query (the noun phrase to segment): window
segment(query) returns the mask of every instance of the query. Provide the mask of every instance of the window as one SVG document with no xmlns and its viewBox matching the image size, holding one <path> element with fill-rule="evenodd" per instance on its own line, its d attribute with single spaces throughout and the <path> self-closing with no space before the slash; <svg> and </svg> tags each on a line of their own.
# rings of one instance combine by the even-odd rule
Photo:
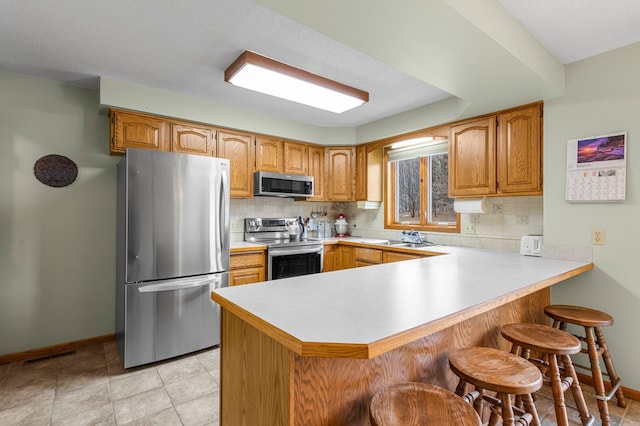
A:
<svg viewBox="0 0 640 426">
<path fill-rule="evenodd" d="M 440 232 L 459 232 L 459 223 L 458 216 L 453 209 L 453 199 L 448 197 L 448 142 L 444 140 L 438 140 L 427 144 L 416 145 L 405 148 L 390 149 L 387 153 L 388 162 L 387 167 L 387 174 L 386 213 L 385 224 L 387 228 L 411 229 Z"/>
</svg>

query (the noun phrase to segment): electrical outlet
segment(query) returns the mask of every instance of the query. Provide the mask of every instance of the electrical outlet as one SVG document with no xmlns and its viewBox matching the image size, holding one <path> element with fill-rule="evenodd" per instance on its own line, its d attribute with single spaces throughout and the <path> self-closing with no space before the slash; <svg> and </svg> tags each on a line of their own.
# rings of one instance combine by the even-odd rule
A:
<svg viewBox="0 0 640 426">
<path fill-rule="evenodd" d="M 239 226 L 237 222 L 235 221 L 230 221 L 230 231 L 233 232 L 238 232 L 239 230 Z"/>
<path fill-rule="evenodd" d="M 466 223 L 464 227 L 464 234 L 473 235 L 477 234 L 476 233 L 476 224 L 474 223 Z"/>
<path fill-rule="evenodd" d="M 604 229 L 593 229 L 592 232 L 592 244 L 599 245 L 604 245 L 605 243 L 605 233 Z"/>
</svg>

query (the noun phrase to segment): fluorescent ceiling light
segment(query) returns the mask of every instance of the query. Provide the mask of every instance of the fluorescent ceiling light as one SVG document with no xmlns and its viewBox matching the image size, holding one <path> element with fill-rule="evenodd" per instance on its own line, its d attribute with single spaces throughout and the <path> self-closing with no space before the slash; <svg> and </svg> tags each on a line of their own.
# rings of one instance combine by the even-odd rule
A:
<svg viewBox="0 0 640 426">
<path fill-rule="evenodd" d="M 238 86 L 336 113 L 342 113 L 369 101 L 369 94 L 365 92 L 271 59 L 246 50 L 238 59 L 225 70 L 225 81 Z"/>
</svg>

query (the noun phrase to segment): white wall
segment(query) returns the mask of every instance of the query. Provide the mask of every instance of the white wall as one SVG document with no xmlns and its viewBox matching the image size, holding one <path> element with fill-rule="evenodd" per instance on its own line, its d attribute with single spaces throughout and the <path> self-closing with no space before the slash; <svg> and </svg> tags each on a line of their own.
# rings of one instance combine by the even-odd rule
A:
<svg viewBox="0 0 640 426">
<path fill-rule="evenodd" d="M 156 89 L 117 81 L 101 77 L 100 84 L 100 104 L 104 107 L 116 107 L 176 118 L 239 130 L 249 131 L 254 133 L 270 135 L 289 139 L 326 145 L 353 145 L 356 140 L 356 129 L 352 127 L 333 128 L 315 126 L 284 119 L 277 118 L 245 109 Z"/>
<path fill-rule="evenodd" d="M 544 226 L 545 244 L 591 246 L 591 229 L 599 228 L 605 229 L 605 246 L 592 245 L 595 270 L 553 287 L 552 298 L 553 303 L 566 303 L 590 306 L 607 312 L 615 317 L 615 325 L 604 330 L 619 374 L 624 380 L 623 386 L 640 389 L 640 370 L 637 366 L 636 354 L 640 352 L 640 333 L 637 328 L 640 323 L 640 282 L 637 264 L 640 252 L 640 168 L 640 59 L 640 43 L 566 66 L 567 94 L 561 98 L 545 102 L 544 135 L 544 177 L 545 181 L 544 204 Z M 570 204 L 565 201 L 566 141 L 571 138 L 611 133 L 626 130 L 628 137 L 627 179 L 626 201 L 621 203 L 604 203 Z"/>
<path fill-rule="evenodd" d="M 98 93 L 49 81 L 0 71 L 0 201 L 0 355 L 108 334 L 114 332 L 115 268 L 115 157 L 108 156 L 108 120 L 98 114 Z M 34 161 L 47 154 L 66 155 L 79 166 L 78 178 L 69 187 L 49 188 L 35 179 L 33 171 Z"/>
</svg>

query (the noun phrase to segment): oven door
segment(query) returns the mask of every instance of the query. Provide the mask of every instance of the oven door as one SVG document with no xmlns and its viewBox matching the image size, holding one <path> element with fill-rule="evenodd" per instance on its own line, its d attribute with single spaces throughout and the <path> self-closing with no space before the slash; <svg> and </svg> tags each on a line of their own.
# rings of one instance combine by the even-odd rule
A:
<svg viewBox="0 0 640 426">
<path fill-rule="evenodd" d="M 268 279 L 273 280 L 283 278 L 293 277 L 321 272 L 323 259 L 323 248 L 322 247 L 311 247 L 281 248 L 268 250 Z"/>
</svg>

